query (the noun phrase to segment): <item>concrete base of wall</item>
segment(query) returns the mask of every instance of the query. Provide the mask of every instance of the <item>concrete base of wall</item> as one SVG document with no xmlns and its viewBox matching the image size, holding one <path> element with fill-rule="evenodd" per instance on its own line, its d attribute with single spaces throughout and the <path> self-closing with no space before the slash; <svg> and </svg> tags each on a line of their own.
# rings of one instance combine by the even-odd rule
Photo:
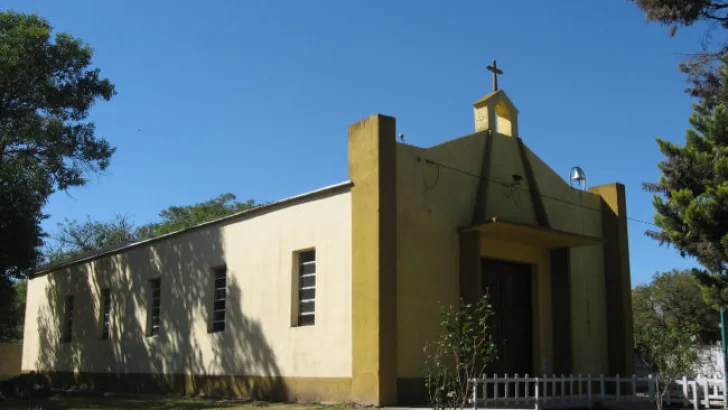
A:
<svg viewBox="0 0 728 410">
<path fill-rule="evenodd" d="M 18 375 L 21 374 L 22 351 L 23 345 L 21 344 L 10 344 L 2 343 L 0 346 L 0 381 L 9 379 Z"/>
<path fill-rule="evenodd" d="M 351 378 L 312 378 L 245 376 L 217 376 L 182 374 L 135 374 L 52 372 L 41 372 L 49 378 L 53 387 L 58 388 L 76 387 L 82 389 L 110 392 L 125 393 L 170 394 L 194 396 L 200 395 L 211 396 L 245 398 L 264 400 L 299 402 L 349 402 L 351 395 Z"/>
</svg>

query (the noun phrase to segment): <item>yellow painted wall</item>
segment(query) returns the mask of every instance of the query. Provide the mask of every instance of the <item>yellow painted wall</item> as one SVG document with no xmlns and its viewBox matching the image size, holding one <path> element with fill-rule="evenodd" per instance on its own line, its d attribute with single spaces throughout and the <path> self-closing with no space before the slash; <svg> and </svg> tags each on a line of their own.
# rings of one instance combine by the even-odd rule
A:
<svg viewBox="0 0 728 410">
<path fill-rule="evenodd" d="M 603 353 L 607 348 L 606 325 L 606 312 L 604 282 L 603 246 L 599 244 L 583 247 L 571 248 L 570 255 L 571 308 L 572 332 L 572 364 L 574 373 L 593 374 L 607 372 L 607 359 Z M 527 154 L 535 175 L 550 225 L 554 229 L 600 238 L 602 237 L 601 216 L 601 200 L 599 196 L 587 191 L 572 189 L 564 178 L 568 176 L 566 169 L 563 176 L 557 173 L 531 151 L 527 149 Z"/>
<path fill-rule="evenodd" d="M 458 280 L 459 248 L 457 228 L 471 224 L 479 179 L 471 175 L 480 175 L 485 141 L 485 131 L 457 139 L 429 148 L 423 148 L 402 144 L 397 145 L 398 327 L 398 376 L 404 378 L 421 377 L 424 358 L 422 345 L 436 336 L 439 330 L 437 319 L 439 304 L 455 304 L 458 297 Z M 602 245 L 572 248 L 570 261 L 572 340 L 572 365 L 575 372 L 592 373 L 606 371 L 606 359 L 598 353 L 606 350 L 606 335 Z M 534 225 L 536 219 L 517 142 L 514 138 L 496 133 L 493 140 L 486 204 L 486 217 Z M 551 228 L 578 234 L 601 237 L 601 203 L 598 195 L 570 188 L 564 176 L 556 173 L 526 147 L 526 154 L 530 162 Z M 553 367 L 552 358 L 553 351 L 549 251 L 545 246 L 528 248 L 518 244 L 482 239 L 483 256 L 516 260 L 529 260 L 537 265 L 538 294 L 537 298 L 539 313 L 535 317 L 538 341 L 535 345 L 534 370 L 547 370 Z M 519 187 L 509 187 L 514 173 L 524 177 Z M 426 163 L 425 158 L 462 171 L 458 172 Z"/>
<path fill-rule="evenodd" d="M 493 155 L 489 156 L 491 163 L 489 167 L 490 171 L 490 179 L 487 183 L 488 187 L 486 205 L 486 220 L 495 217 L 513 222 L 535 225 L 536 220 L 526 179 L 526 174 L 521 159 L 516 139 L 495 133 L 493 137 Z M 508 185 L 514 182 L 513 174 L 521 175 L 523 179 L 519 187 L 513 188 Z"/>
<path fill-rule="evenodd" d="M 456 166 L 471 173 L 479 174 L 484 143 L 483 133 L 452 141 L 427 149 L 401 144 L 397 144 L 397 246 L 398 250 L 397 273 L 397 361 L 398 377 L 405 378 L 423 376 L 424 355 L 422 349 L 425 343 L 433 339 L 439 330 L 439 304 L 451 305 L 457 303 L 459 288 L 458 278 L 459 242 L 457 227 L 468 224 L 472 217 L 478 180 L 474 178 L 442 169 L 438 171 L 436 166 L 426 164 L 423 160 L 428 159 Z"/>
<path fill-rule="evenodd" d="M 40 370 L 98 372 L 278 376 L 291 377 L 351 378 L 351 193 L 347 190 L 250 217 L 212 225 L 132 248 L 123 252 L 47 274 L 29 281 L 22 367 L 23 371 Z M 292 327 L 293 251 L 316 247 L 317 264 L 316 325 L 307 327 Z M 223 263 L 228 266 L 228 297 L 226 331 L 208 334 L 208 304 L 211 299 L 210 268 Z M 162 330 L 159 336 L 146 337 L 147 308 L 149 295 L 148 279 L 162 276 Z M 59 343 L 59 331 L 64 297 L 70 294 L 75 296 L 74 340 L 70 343 Z M 104 286 L 112 289 L 111 340 L 101 340 L 99 293 Z"/>
</svg>

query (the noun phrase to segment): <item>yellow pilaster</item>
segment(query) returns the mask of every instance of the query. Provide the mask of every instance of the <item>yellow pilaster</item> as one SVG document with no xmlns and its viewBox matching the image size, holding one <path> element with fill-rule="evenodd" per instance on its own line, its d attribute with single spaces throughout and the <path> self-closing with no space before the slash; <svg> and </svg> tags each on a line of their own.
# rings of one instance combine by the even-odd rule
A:
<svg viewBox="0 0 728 410">
<path fill-rule="evenodd" d="M 396 127 L 394 118 L 381 115 L 374 115 L 349 126 L 349 176 L 353 183 L 352 195 L 352 399 L 357 403 L 381 406 L 397 404 L 397 393 L 396 286 L 396 234 L 395 137 Z"/>
<path fill-rule="evenodd" d="M 634 369 L 632 358 L 632 328 L 631 285 L 629 257 L 626 204 L 625 186 L 619 182 L 590 188 L 590 192 L 600 195 L 602 199 L 602 227 L 604 242 L 604 268 L 607 321 L 609 373 L 632 374 Z"/>
</svg>

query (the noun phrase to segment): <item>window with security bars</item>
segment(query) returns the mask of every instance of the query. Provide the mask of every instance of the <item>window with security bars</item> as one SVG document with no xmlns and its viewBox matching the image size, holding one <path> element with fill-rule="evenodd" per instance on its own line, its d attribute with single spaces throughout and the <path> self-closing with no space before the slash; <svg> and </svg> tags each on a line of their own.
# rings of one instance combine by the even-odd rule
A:
<svg viewBox="0 0 728 410">
<path fill-rule="evenodd" d="M 101 292 L 101 314 L 102 330 L 101 339 L 108 339 L 110 330 L 110 306 L 111 302 L 110 297 L 110 289 L 103 289 Z"/>
<path fill-rule="evenodd" d="M 63 342 L 68 343 L 72 341 L 73 320 L 74 300 L 74 296 L 66 296 L 64 304 L 64 318 L 62 334 L 62 338 Z"/>
<path fill-rule="evenodd" d="M 298 253 L 298 318 L 297 322 L 298 326 L 315 325 L 315 307 L 316 285 L 316 250 L 303 251 Z"/>
<path fill-rule="evenodd" d="M 213 270 L 214 289 L 213 292 L 213 305 L 211 329 L 212 332 L 220 332 L 225 330 L 226 302 L 226 281 L 227 271 L 226 267 L 219 267 L 214 269 Z"/>
<path fill-rule="evenodd" d="M 161 279 L 158 278 L 150 280 L 151 296 L 150 323 L 149 334 L 151 336 L 158 335 L 160 330 L 161 324 L 161 317 L 160 313 L 161 299 Z"/>
</svg>

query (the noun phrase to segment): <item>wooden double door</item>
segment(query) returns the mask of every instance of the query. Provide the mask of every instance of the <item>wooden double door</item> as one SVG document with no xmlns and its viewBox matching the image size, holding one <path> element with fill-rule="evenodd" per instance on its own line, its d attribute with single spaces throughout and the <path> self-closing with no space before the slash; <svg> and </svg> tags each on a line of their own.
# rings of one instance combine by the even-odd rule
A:
<svg viewBox="0 0 728 410">
<path fill-rule="evenodd" d="M 483 291 L 488 293 L 495 313 L 491 323 L 491 331 L 498 350 L 498 359 L 486 368 L 487 374 L 533 374 L 532 369 L 532 265 L 492 259 L 482 259 Z"/>
</svg>

